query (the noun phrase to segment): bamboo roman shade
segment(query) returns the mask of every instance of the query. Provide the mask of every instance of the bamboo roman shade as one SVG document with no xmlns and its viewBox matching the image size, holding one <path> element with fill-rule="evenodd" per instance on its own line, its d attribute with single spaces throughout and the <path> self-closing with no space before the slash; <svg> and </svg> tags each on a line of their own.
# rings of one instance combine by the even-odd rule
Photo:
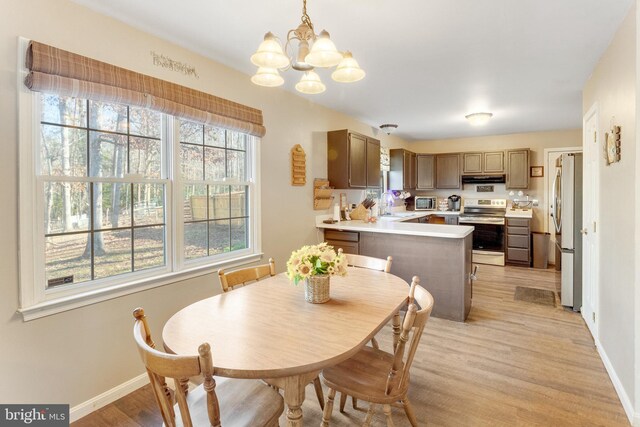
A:
<svg viewBox="0 0 640 427">
<path fill-rule="evenodd" d="M 222 127 L 261 137 L 266 133 L 261 110 L 253 108 L 202 92 L 76 54 L 37 42 L 31 41 L 28 48 L 26 58 L 26 66 L 30 71 L 25 80 L 25 86 L 34 91 L 56 93 L 65 96 L 79 97 L 106 102 L 120 103 L 153 109 L 167 114 L 210 125 Z"/>
</svg>

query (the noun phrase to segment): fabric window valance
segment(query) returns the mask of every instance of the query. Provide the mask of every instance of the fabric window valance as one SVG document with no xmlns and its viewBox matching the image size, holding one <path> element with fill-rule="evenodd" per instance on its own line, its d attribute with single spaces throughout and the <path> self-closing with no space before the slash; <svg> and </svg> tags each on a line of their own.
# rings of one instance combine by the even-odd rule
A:
<svg viewBox="0 0 640 427">
<path fill-rule="evenodd" d="M 61 95 L 92 99 L 98 101 L 120 103 L 148 108 L 189 120 L 230 129 L 260 137 L 266 133 L 261 110 L 250 107 L 189 88 L 109 64 L 33 41 L 29 45 L 26 57 L 26 66 L 30 71 L 25 80 L 25 85 L 33 91 L 57 93 Z"/>
</svg>

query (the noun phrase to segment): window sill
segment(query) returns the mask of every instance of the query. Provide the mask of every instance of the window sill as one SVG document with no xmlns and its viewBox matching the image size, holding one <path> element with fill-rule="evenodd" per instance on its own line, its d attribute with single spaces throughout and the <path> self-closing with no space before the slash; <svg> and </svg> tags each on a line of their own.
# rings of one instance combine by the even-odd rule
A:
<svg viewBox="0 0 640 427">
<path fill-rule="evenodd" d="M 216 263 L 191 268 L 177 272 L 168 273 L 151 278 L 142 279 L 128 283 L 88 292 L 49 300 L 27 307 L 20 308 L 16 311 L 21 314 L 25 322 L 67 311 L 131 294 L 175 283 L 175 282 L 189 279 L 212 273 L 219 268 L 234 267 L 258 261 L 262 258 L 262 252 Z"/>
</svg>

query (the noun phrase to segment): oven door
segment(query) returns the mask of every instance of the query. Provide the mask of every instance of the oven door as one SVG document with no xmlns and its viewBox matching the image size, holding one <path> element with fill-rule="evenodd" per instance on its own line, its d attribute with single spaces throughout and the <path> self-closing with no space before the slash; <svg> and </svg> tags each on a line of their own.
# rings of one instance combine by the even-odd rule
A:
<svg viewBox="0 0 640 427">
<path fill-rule="evenodd" d="M 505 253 L 505 224 L 475 223 L 473 223 L 474 228 L 473 235 L 473 250 L 496 252 Z M 468 221 L 464 223 L 470 224 Z"/>
</svg>

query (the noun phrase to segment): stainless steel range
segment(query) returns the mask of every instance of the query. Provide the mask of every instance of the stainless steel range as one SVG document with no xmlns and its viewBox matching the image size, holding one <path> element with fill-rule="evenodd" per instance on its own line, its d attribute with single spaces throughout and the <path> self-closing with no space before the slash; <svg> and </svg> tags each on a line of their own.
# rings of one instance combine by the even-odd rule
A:
<svg viewBox="0 0 640 427">
<path fill-rule="evenodd" d="M 459 224 L 474 225 L 473 238 L 473 255 L 472 259 L 474 263 L 505 266 L 505 227 L 506 199 L 464 199 L 463 204 L 463 210 L 459 218 Z"/>
</svg>

